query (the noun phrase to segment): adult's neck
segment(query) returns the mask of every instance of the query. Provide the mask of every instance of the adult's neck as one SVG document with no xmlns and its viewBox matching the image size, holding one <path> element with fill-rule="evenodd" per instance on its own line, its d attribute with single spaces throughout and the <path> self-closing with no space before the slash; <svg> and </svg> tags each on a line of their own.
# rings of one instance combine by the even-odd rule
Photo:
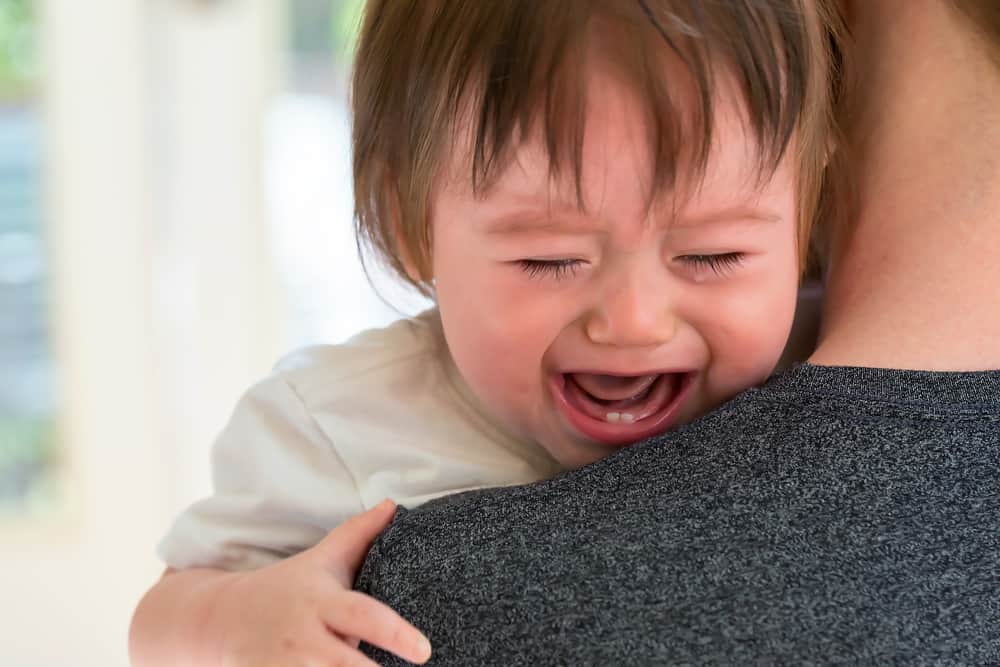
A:
<svg viewBox="0 0 1000 667">
<path fill-rule="evenodd" d="M 942 0 L 859 0 L 850 7 L 858 76 L 855 109 L 847 129 L 858 202 L 846 233 L 840 238 L 834 250 L 819 345 L 809 361 L 817 364 L 934 370 L 1000 369 L 1000 66 L 963 18 Z"/>
</svg>

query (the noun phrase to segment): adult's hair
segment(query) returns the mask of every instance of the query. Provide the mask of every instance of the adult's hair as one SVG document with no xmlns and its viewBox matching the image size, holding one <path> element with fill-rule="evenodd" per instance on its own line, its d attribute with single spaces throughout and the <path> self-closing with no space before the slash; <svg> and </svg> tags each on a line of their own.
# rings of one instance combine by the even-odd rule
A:
<svg viewBox="0 0 1000 667">
<path fill-rule="evenodd" d="M 950 0 L 951 4 L 971 23 L 975 31 L 983 38 L 996 61 L 1000 66 L 1000 3 L 995 0 Z"/>
</svg>

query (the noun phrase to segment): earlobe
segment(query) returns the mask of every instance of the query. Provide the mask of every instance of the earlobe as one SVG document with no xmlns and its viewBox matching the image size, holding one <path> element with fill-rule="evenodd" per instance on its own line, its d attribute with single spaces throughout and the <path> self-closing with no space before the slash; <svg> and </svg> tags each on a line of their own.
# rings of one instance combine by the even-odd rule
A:
<svg viewBox="0 0 1000 667">
<path fill-rule="evenodd" d="M 425 275 L 425 273 L 414 259 L 406 240 L 402 233 L 397 233 L 396 242 L 398 258 L 402 266 L 407 277 L 415 284 L 428 283 L 433 283 L 433 275 Z"/>
</svg>

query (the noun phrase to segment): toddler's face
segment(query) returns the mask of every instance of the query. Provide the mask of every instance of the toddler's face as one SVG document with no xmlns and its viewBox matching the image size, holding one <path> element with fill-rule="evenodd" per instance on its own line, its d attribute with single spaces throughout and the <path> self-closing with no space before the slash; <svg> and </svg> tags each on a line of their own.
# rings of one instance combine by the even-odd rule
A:
<svg viewBox="0 0 1000 667">
<path fill-rule="evenodd" d="M 682 200 L 664 194 L 648 206 L 650 157 L 633 93 L 610 77 L 593 74 L 582 160 L 583 211 L 578 207 L 573 179 L 550 183 L 548 158 L 538 142 L 525 141 L 498 180 L 484 196 L 474 194 L 459 161 L 436 189 L 432 203 L 433 271 L 446 339 L 458 369 L 479 399 L 514 432 L 542 444 L 563 466 L 576 467 L 601 459 L 617 448 L 687 422 L 769 375 L 782 353 L 793 319 L 797 284 L 796 189 L 788 159 L 763 186 L 756 177 L 758 147 L 745 133 L 736 105 L 721 98 L 716 106 L 715 145 L 702 186 Z"/>
</svg>

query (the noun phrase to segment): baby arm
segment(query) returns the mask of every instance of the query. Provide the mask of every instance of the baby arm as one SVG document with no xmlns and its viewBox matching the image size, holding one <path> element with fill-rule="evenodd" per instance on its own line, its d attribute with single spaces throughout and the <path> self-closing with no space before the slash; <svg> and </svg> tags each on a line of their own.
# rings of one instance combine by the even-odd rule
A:
<svg viewBox="0 0 1000 667">
<path fill-rule="evenodd" d="M 213 493 L 183 512 L 160 545 L 159 553 L 170 569 L 149 591 L 134 613 L 129 642 L 135 667 L 177 666 L 212 667 L 323 665 L 372 665 L 355 650 L 359 640 L 374 643 L 417 663 L 428 659 L 429 647 L 420 633 L 385 606 L 349 589 L 373 539 L 393 517 L 392 502 L 365 511 L 354 474 L 286 374 L 279 372 L 247 391 L 212 449 Z"/>
<path fill-rule="evenodd" d="M 356 574 L 375 536 L 391 521 L 395 506 L 387 501 L 333 529 L 318 545 L 274 564 L 246 572 L 229 572 L 213 569 L 193 569 L 169 572 L 144 596 L 135 613 L 130 631 L 130 655 L 134 667 L 187 665 L 198 667 L 341 665 L 376 666 L 356 649 L 360 640 L 378 646 L 411 662 L 421 664 L 430 658 L 430 644 L 420 632 L 385 605 L 351 589 Z"/>
</svg>

